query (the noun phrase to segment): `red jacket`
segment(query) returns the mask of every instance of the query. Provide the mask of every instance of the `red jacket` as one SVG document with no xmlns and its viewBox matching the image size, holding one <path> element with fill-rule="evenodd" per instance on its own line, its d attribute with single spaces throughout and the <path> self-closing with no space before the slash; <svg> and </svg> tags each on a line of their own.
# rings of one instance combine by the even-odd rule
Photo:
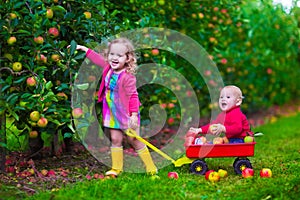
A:
<svg viewBox="0 0 300 200">
<path fill-rule="evenodd" d="M 119 90 L 119 95 L 122 101 L 126 107 L 126 109 L 129 113 L 127 114 L 131 115 L 132 112 L 138 112 L 139 110 L 140 103 L 136 86 L 136 77 L 133 75 L 129 73 L 125 72 L 121 77 L 118 83 L 122 89 Z M 103 100 L 105 89 L 105 78 L 106 76 L 111 70 L 110 64 L 106 62 L 102 55 L 90 49 L 86 52 L 86 57 L 91 60 L 94 64 L 103 68 L 102 78 L 99 89 L 98 94 L 98 102 L 100 102 Z M 112 74 L 111 72 L 110 75 Z"/>
<path fill-rule="evenodd" d="M 214 124 L 219 123 L 224 125 L 226 129 L 226 137 L 229 138 L 242 138 L 242 139 L 249 134 L 253 136 L 253 132 L 250 130 L 250 126 L 248 121 L 246 117 L 241 111 L 240 106 L 235 106 L 237 107 L 234 107 L 228 111 L 224 112 L 222 112 L 218 115 L 216 119 L 209 124 L 205 125 L 206 126 L 201 127 L 202 131 L 205 135 L 208 131 L 210 124 Z"/>
</svg>

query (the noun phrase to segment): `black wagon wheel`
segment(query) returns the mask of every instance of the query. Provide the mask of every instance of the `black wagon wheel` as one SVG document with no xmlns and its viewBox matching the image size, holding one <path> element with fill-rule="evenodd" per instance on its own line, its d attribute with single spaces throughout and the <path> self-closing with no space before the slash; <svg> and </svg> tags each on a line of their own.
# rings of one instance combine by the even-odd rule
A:
<svg viewBox="0 0 300 200">
<path fill-rule="evenodd" d="M 208 167 L 205 161 L 203 160 L 196 160 L 192 162 L 190 166 L 190 171 L 195 174 L 202 175 L 204 175 L 208 169 Z"/>
<path fill-rule="evenodd" d="M 235 173 L 238 174 L 242 174 L 242 170 L 246 168 L 252 168 L 251 161 L 250 163 L 249 159 L 245 158 L 241 159 L 237 159 L 235 160 L 233 165 Z"/>
</svg>

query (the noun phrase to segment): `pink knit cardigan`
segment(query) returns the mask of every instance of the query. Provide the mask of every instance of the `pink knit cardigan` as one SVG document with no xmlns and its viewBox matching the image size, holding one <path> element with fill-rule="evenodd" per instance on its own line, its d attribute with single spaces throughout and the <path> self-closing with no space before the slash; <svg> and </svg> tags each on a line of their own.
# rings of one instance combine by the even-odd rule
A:
<svg viewBox="0 0 300 200">
<path fill-rule="evenodd" d="M 136 86 L 136 77 L 133 75 L 129 73 L 125 72 L 118 81 L 118 84 L 120 88 L 119 91 L 119 96 L 124 105 L 125 105 L 129 115 L 130 115 L 130 117 L 133 112 L 138 112 L 139 110 L 140 103 Z M 107 74 L 113 74 L 108 72 L 112 71 L 111 70 L 111 68 L 108 62 L 106 62 L 102 55 L 90 49 L 86 52 L 86 57 L 91 60 L 94 64 L 103 68 L 102 78 L 99 89 L 98 94 L 98 102 L 100 102 L 103 100 L 105 89 L 105 78 Z"/>
</svg>

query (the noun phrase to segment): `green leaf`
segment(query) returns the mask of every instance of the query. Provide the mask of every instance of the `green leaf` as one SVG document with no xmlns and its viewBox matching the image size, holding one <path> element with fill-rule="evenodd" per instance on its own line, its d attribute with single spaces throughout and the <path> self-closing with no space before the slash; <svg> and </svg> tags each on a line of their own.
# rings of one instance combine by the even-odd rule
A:
<svg viewBox="0 0 300 200">
<path fill-rule="evenodd" d="M 74 54 L 76 50 L 77 44 L 73 39 L 71 42 L 70 51 L 70 55 L 74 55 Z"/>
<path fill-rule="evenodd" d="M 46 84 L 46 89 L 49 90 L 53 85 L 54 84 L 50 81 L 49 80 Z"/>
<path fill-rule="evenodd" d="M 32 33 L 28 31 L 24 30 L 18 30 L 17 33 L 20 33 L 28 35 L 32 35 Z"/>
<path fill-rule="evenodd" d="M 17 80 L 13 82 L 16 83 L 18 84 L 21 83 L 25 81 L 27 77 L 25 76 L 20 78 Z"/>
<path fill-rule="evenodd" d="M 82 84 L 78 84 L 74 85 L 75 87 L 81 90 L 85 90 L 88 89 L 89 85 L 89 83 L 84 83 Z"/>
<path fill-rule="evenodd" d="M 65 138 L 72 138 L 73 134 L 69 132 L 65 132 L 63 136 Z"/>
<path fill-rule="evenodd" d="M 67 12 L 65 8 L 59 5 L 55 6 L 54 7 L 53 5 L 52 10 L 55 11 L 66 13 Z"/>
<path fill-rule="evenodd" d="M 7 99 L 6 100 L 9 104 L 14 105 L 16 101 L 18 98 L 18 94 L 14 93 L 10 95 L 9 95 Z"/>
<path fill-rule="evenodd" d="M 1 92 L 3 92 L 7 89 L 10 88 L 10 85 L 5 85 L 1 88 Z"/>
</svg>

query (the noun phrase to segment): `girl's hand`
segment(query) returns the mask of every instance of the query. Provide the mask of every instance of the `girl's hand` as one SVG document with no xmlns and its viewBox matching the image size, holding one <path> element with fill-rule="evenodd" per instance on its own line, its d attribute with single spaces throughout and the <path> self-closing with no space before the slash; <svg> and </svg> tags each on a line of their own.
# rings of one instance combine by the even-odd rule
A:
<svg viewBox="0 0 300 200">
<path fill-rule="evenodd" d="M 88 51 L 88 48 L 85 46 L 81 45 L 77 45 L 76 48 L 76 50 L 80 50 L 86 52 Z M 70 48 L 71 45 L 68 45 L 67 48 Z"/>
<path fill-rule="evenodd" d="M 138 128 L 138 118 L 137 113 L 132 113 L 132 115 L 130 117 L 129 124 L 129 128 L 135 129 Z"/>
</svg>

